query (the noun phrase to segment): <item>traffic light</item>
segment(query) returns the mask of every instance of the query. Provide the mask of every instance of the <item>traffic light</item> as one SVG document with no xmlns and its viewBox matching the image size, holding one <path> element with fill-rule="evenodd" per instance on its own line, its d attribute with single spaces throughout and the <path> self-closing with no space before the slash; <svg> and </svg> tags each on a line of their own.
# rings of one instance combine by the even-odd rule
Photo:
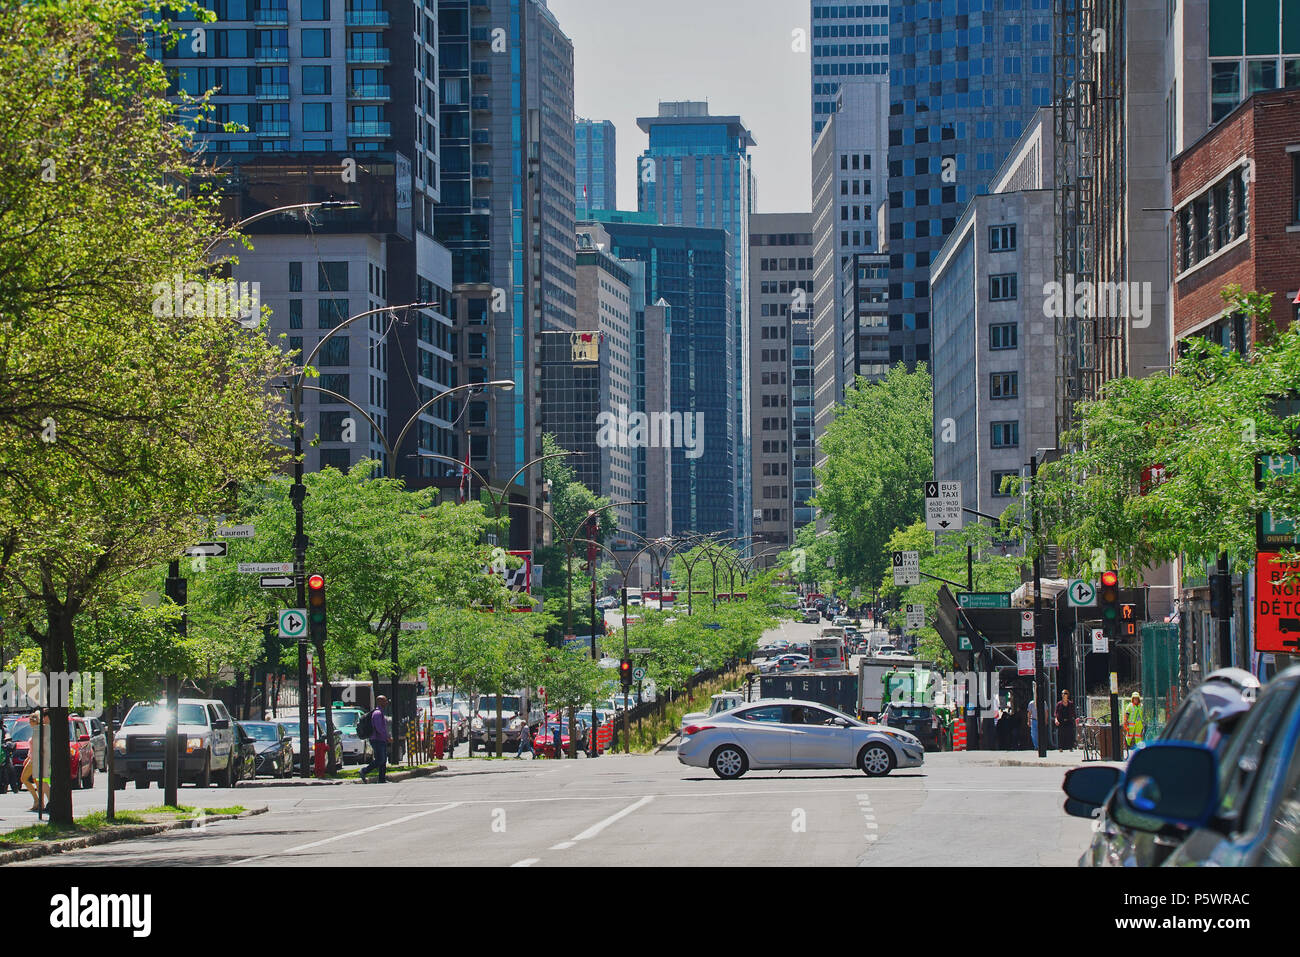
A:
<svg viewBox="0 0 1300 957">
<path fill-rule="evenodd" d="M 633 665 L 630 659 L 624 658 L 620 660 L 619 672 L 623 690 L 625 694 L 630 691 L 632 684 L 632 677 Z"/>
<path fill-rule="evenodd" d="M 1232 619 L 1232 594 L 1231 579 L 1229 575 L 1213 574 L 1209 578 L 1210 602 L 1212 619 L 1222 621 Z"/>
<path fill-rule="evenodd" d="M 1117 571 L 1110 570 L 1102 573 L 1098 598 L 1103 626 L 1108 636 L 1112 639 L 1116 637 L 1120 613 L 1119 602 L 1119 583 Z"/>
<path fill-rule="evenodd" d="M 325 584 L 324 577 L 318 574 L 314 574 L 309 577 L 307 582 L 308 594 L 308 612 L 309 634 L 313 643 L 324 641 L 326 636 L 326 617 Z"/>
</svg>

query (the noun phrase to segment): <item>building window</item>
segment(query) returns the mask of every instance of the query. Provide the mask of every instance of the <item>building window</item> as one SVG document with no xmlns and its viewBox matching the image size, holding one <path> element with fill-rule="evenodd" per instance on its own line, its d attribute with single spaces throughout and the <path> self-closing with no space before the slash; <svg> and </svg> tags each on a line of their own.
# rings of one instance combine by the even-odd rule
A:
<svg viewBox="0 0 1300 957">
<path fill-rule="evenodd" d="M 289 329 L 303 329 L 303 300 L 299 299 L 291 299 L 289 302 Z"/>
<path fill-rule="evenodd" d="M 1016 225 L 1010 224 L 990 227 L 989 231 L 990 239 L 989 247 L 991 252 L 1011 251 L 1016 249 Z"/>
<path fill-rule="evenodd" d="M 329 8 L 329 0 L 302 0 L 301 9 L 301 19 L 315 21 L 323 21 L 330 19 Z"/>
<path fill-rule="evenodd" d="M 1300 152 L 1292 154 L 1292 167 L 1293 178 L 1292 187 L 1293 191 L 1292 206 L 1292 218 L 1293 222 L 1300 223 Z"/>
<path fill-rule="evenodd" d="M 1211 108 L 1211 123 L 1217 123 L 1230 113 L 1240 101 L 1241 83 L 1241 65 L 1239 61 L 1230 62 L 1211 62 L 1211 81 L 1212 97 Z"/>
<path fill-rule="evenodd" d="M 334 468 L 345 473 L 350 466 L 350 449 L 320 449 L 320 469 Z"/>
<path fill-rule="evenodd" d="M 303 132 L 324 132 L 332 130 L 332 104 L 326 102 L 320 103 L 309 102 L 302 105 Z"/>
<path fill-rule="evenodd" d="M 332 72 L 330 66 L 302 66 L 302 91 L 304 95 L 332 95 Z"/>
<path fill-rule="evenodd" d="M 991 448 L 1015 448 L 1019 446 L 1018 421 L 991 422 Z"/>
<path fill-rule="evenodd" d="M 1017 278 L 1015 274 L 990 275 L 990 288 L 989 295 L 990 301 L 1008 301 L 1017 299 Z"/>
<path fill-rule="evenodd" d="M 344 261 L 326 262 L 318 262 L 318 289 L 323 292 L 348 291 L 348 263 Z"/>
<path fill-rule="evenodd" d="M 294 292 L 302 292 L 302 262 L 289 262 L 289 291 Z"/>
<path fill-rule="evenodd" d="M 325 342 L 325 347 L 320 351 L 318 361 L 320 367 L 335 366 L 346 366 L 350 364 L 350 351 L 349 347 L 350 339 L 345 335 L 337 335 Z"/>
<path fill-rule="evenodd" d="M 990 398 L 995 400 L 1002 399 L 1012 399 L 1018 397 L 1018 373 L 1012 372 L 1010 373 L 992 373 L 990 377 Z"/>
<path fill-rule="evenodd" d="M 348 318 L 349 299 L 322 298 L 318 302 L 318 328 L 325 329 L 332 329 Z"/>
<path fill-rule="evenodd" d="M 1003 488 L 1003 483 L 1006 478 L 1018 478 L 1020 473 L 1014 470 L 994 470 L 991 476 L 991 493 L 993 497 L 1009 497 L 1011 493 Z"/>
<path fill-rule="evenodd" d="M 301 29 L 302 57 L 321 58 L 330 57 L 330 29 Z"/>
<path fill-rule="evenodd" d="M 1018 348 L 1018 326 L 1015 322 L 1005 324 L 990 325 L 990 351 L 1014 350 Z"/>
</svg>

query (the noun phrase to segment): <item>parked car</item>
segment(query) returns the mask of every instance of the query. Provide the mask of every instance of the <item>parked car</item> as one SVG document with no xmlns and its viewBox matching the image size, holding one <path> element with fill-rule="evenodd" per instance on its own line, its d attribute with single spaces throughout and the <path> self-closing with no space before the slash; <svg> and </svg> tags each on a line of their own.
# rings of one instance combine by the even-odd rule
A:
<svg viewBox="0 0 1300 957">
<path fill-rule="evenodd" d="M 179 781 L 207 788 L 215 779 L 220 786 L 231 787 L 235 783 L 236 757 L 236 736 L 234 722 L 224 704 L 220 700 L 183 698 L 178 701 L 177 723 L 181 742 Z M 166 731 L 168 712 L 164 702 L 142 702 L 132 706 L 115 737 L 113 787 L 123 789 L 128 779 L 134 779 L 138 788 L 143 788 L 153 781 L 163 784 Z"/>
<path fill-rule="evenodd" d="M 255 757 L 252 776 L 263 775 L 279 778 L 286 777 L 292 774 L 294 766 L 294 754 L 291 742 L 283 726 L 276 721 L 250 721 L 241 723 L 242 730 L 253 740 L 255 748 Z"/>
<path fill-rule="evenodd" d="M 1109 810 L 1121 825 L 1174 838 L 1176 845 L 1164 860 L 1164 866 L 1300 866 L 1300 665 L 1280 673 L 1258 694 L 1258 700 L 1240 720 L 1221 750 L 1201 743 L 1160 741 L 1134 751 L 1123 774 L 1114 768 L 1079 768 L 1066 778 L 1067 812 L 1080 817 L 1089 815 L 1089 806 L 1114 798 Z"/>
<path fill-rule="evenodd" d="M 235 722 L 236 743 L 234 779 L 236 783 L 242 780 L 252 780 L 257 776 L 258 753 L 258 742 L 245 728 L 241 722 Z"/>
<path fill-rule="evenodd" d="M 896 702 L 889 702 L 879 715 L 878 722 L 880 726 L 903 729 L 913 734 L 920 740 L 927 751 L 939 751 L 939 736 L 940 726 L 938 717 L 932 707 L 924 705 L 906 705 Z"/>
<path fill-rule="evenodd" d="M 93 788 L 95 767 L 94 753 L 87 718 L 70 717 L 68 721 L 68 735 L 70 760 L 69 775 L 72 789 Z M 14 722 L 10 732 L 14 745 L 13 765 L 20 770 L 28 758 L 33 727 L 26 719 Z M 50 774 L 50 768 L 46 768 L 46 775 Z"/>
<path fill-rule="evenodd" d="M 811 659 L 801 654 L 787 654 L 779 657 L 776 661 L 775 671 L 779 673 L 786 673 L 796 671 L 811 670 L 812 666 Z"/>
<path fill-rule="evenodd" d="M 744 703 L 744 694 L 739 691 L 729 691 L 715 694 L 711 697 L 709 709 L 706 711 L 689 713 L 682 716 L 681 729 L 697 724 L 706 719 L 738 707 Z"/>
<path fill-rule="evenodd" d="M 802 622 L 806 624 L 818 624 L 821 620 L 821 615 L 815 608 L 813 609 L 805 610 L 802 615 Z"/>
<path fill-rule="evenodd" d="M 85 720 L 89 728 L 90 740 L 94 754 L 95 767 L 97 771 L 106 771 L 107 745 L 106 727 L 101 719 L 92 716 L 83 718 L 79 715 L 74 714 L 69 717 Z"/>
<path fill-rule="evenodd" d="M 534 751 L 537 756 L 554 757 L 554 736 L 556 729 L 560 731 L 561 747 L 567 755 L 571 740 L 570 727 L 567 721 L 549 721 L 539 727 L 534 736 Z M 586 751 L 586 730 L 585 725 L 578 725 L 576 731 L 577 750 Z"/>
<path fill-rule="evenodd" d="M 364 763 L 368 758 L 369 749 L 366 741 L 357 736 L 357 725 L 364 711 L 356 708 L 332 709 L 332 718 L 335 729 L 341 733 L 342 743 L 342 763 Z"/>
<path fill-rule="evenodd" d="M 859 768 L 869 776 L 882 776 L 897 768 L 920 767 L 924 762 L 924 749 L 919 739 L 904 730 L 869 726 L 841 712 L 810 702 L 789 699 L 764 701 L 725 712 L 685 729 L 677 753 L 679 762 L 694 767 L 710 767 L 720 779 L 737 779 L 749 770 L 823 768 Z"/>
<path fill-rule="evenodd" d="M 1115 790 L 1122 773 L 1116 767 L 1099 767 L 1078 778 L 1073 770 L 1067 776 L 1067 781 L 1076 780 L 1074 787 L 1100 788 L 1104 783 L 1109 785 L 1099 802 L 1083 801 L 1067 809 L 1067 813 L 1095 818 L 1098 822 L 1091 843 L 1079 861 L 1081 866 L 1156 866 L 1162 864 L 1186 837 L 1185 830 L 1160 828 L 1153 830 L 1133 825 L 1131 816 L 1119 807 L 1119 796 Z M 1158 739 L 1162 742 L 1180 742 L 1205 745 L 1220 755 L 1227 748 L 1231 733 L 1252 706 L 1258 694 L 1259 681 L 1243 669 L 1229 668 L 1212 672 L 1205 681 L 1186 696 Z"/>
</svg>

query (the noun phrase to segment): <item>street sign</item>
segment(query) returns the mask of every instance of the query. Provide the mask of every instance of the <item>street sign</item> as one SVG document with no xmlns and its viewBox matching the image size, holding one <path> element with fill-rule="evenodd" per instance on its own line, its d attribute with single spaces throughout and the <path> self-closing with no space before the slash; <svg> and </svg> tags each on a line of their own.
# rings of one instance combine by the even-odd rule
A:
<svg viewBox="0 0 1300 957">
<path fill-rule="evenodd" d="M 910 629 L 923 628 L 925 623 L 924 612 L 924 604 L 907 604 L 906 609 L 906 627 Z"/>
<path fill-rule="evenodd" d="M 919 551 L 893 551 L 893 561 L 894 582 L 896 586 L 916 585 L 920 583 Z"/>
<path fill-rule="evenodd" d="M 933 481 L 925 483 L 925 506 L 927 531 L 947 531 L 961 529 L 963 525 L 962 496 L 962 483 L 958 481 Z"/>
<path fill-rule="evenodd" d="M 1257 540 L 1256 547 L 1259 552 L 1275 552 L 1293 547 L 1300 542 L 1295 520 L 1278 515 L 1268 509 L 1257 514 L 1256 536 Z M 1300 472 L 1300 458 L 1296 454 L 1274 455 L 1258 453 L 1256 459 L 1256 489 L 1263 489 L 1265 485 L 1285 476 L 1293 476 Z"/>
<path fill-rule="evenodd" d="M 255 537 L 255 526 L 246 524 L 245 525 L 229 526 L 219 526 L 216 531 L 217 537 L 228 539 L 234 538 L 239 539 L 250 539 Z"/>
<path fill-rule="evenodd" d="M 188 557 L 224 557 L 227 553 L 227 546 L 225 542 L 203 542 L 196 545 L 188 547 L 184 550 L 184 554 Z"/>
<path fill-rule="evenodd" d="M 1043 659 L 1044 667 L 1051 668 L 1059 668 L 1059 649 L 1056 643 L 1045 644 L 1043 651 Z"/>
<path fill-rule="evenodd" d="M 1021 637 L 1033 637 L 1035 633 L 1034 622 L 1034 611 L 1022 611 L 1021 616 Z"/>
<path fill-rule="evenodd" d="M 967 592 L 957 594 L 959 608 L 1011 608 L 1010 592 Z"/>
<path fill-rule="evenodd" d="M 628 650 L 630 654 L 653 654 L 653 649 L 649 648 L 629 648 Z"/>
<path fill-rule="evenodd" d="M 292 587 L 295 583 L 294 577 L 290 575 L 281 575 L 277 576 L 265 576 L 261 577 L 259 583 L 261 587 L 267 589 Z"/>
<path fill-rule="evenodd" d="M 427 686 L 428 684 L 428 671 L 426 666 L 420 666 L 417 670 L 417 678 L 420 684 Z"/>
<path fill-rule="evenodd" d="M 1081 579 L 1071 579 L 1068 586 L 1068 605 L 1072 607 L 1093 607 L 1097 605 L 1097 588 L 1095 583 Z"/>
<path fill-rule="evenodd" d="M 293 574 L 295 570 L 293 562 L 275 562 L 271 563 L 238 563 L 237 568 L 238 573 L 245 574 Z"/>
<path fill-rule="evenodd" d="M 962 634 L 958 636 L 959 638 L 959 650 L 972 650 L 971 642 L 967 635 Z"/>
<path fill-rule="evenodd" d="M 428 626 L 426 622 L 416 621 L 411 622 L 402 622 L 400 626 L 400 631 L 426 631 Z"/>
<path fill-rule="evenodd" d="M 281 609 L 278 617 L 280 637 L 292 639 L 305 637 L 307 630 L 307 622 L 306 609 Z"/>
<path fill-rule="evenodd" d="M 1035 643 L 1017 643 L 1017 658 L 1018 676 L 1035 675 Z"/>
<path fill-rule="evenodd" d="M 547 690 L 545 686 L 539 686 L 537 689 L 538 696 L 545 699 Z"/>
<path fill-rule="evenodd" d="M 1092 651 L 1095 653 L 1104 653 L 1108 652 L 1108 641 L 1104 629 L 1100 628 L 1091 628 L 1092 644 Z"/>
<path fill-rule="evenodd" d="M 644 668 L 634 668 L 632 674 L 634 681 L 641 681 L 644 679 L 646 672 Z"/>
<path fill-rule="evenodd" d="M 1279 561 L 1279 553 L 1264 552 L 1257 555 L 1256 583 L 1257 593 L 1255 650 L 1262 652 L 1277 652 L 1294 654 L 1300 652 L 1300 582 L 1292 576 L 1300 575 L 1300 563 L 1287 563 Z"/>
</svg>

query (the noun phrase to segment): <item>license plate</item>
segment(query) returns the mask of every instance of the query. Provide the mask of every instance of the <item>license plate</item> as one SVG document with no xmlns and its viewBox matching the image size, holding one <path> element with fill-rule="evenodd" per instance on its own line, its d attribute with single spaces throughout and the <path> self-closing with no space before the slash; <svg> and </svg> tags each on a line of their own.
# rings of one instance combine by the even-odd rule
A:
<svg viewBox="0 0 1300 957">
<path fill-rule="evenodd" d="M 146 767 L 147 770 L 162 770 L 165 764 L 161 761 L 148 761 Z"/>
</svg>

